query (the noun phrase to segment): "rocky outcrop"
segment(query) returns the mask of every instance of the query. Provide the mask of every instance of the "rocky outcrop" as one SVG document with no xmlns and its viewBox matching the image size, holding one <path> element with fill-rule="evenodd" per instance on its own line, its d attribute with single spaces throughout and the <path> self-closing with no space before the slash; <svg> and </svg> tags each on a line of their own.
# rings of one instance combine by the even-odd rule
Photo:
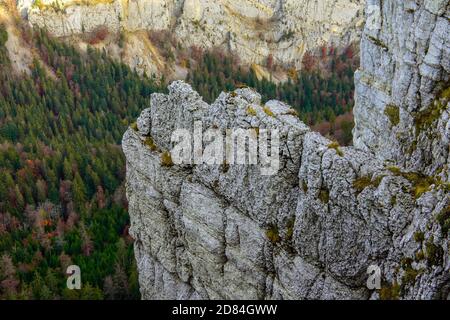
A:
<svg viewBox="0 0 450 320">
<path fill-rule="evenodd" d="M 127 191 L 131 221 L 131 234 L 136 240 L 135 248 L 140 274 L 141 289 L 144 298 L 210 298 L 241 299 L 366 298 L 378 296 L 366 288 L 367 267 L 378 264 L 386 282 L 403 284 L 406 296 L 417 298 L 435 298 L 447 292 L 449 263 L 447 238 L 436 218 L 449 207 L 447 185 L 435 181 L 422 190 L 423 179 L 430 179 L 389 166 L 365 152 L 351 147 L 340 147 L 310 130 L 283 103 L 272 101 L 261 107 L 260 96 L 248 88 L 221 95 L 210 107 L 187 84 L 176 82 L 170 86 L 168 95 L 154 94 L 150 108 L 144 111 L 138 121 L 137 130 L 129 129 L 123 138 L 123 149 L 127 157 Z M 258 166 L 222 165 L 169 165 L 164 160 L 165 151 L 171 149 L 170 133 L 179 128 L 193 130 L 194 122 L 201 120 L 205 127 L 224 128 L 277 128 L 280 132 L 280 169 L 275 175 L 263 176 Z M 409 284 L 404 279 L 417 272 L 417 278 Z M 425 254 L 416 261 L 420 252 Z"/>
<path fill-rule="evenodd" d="M 127 34 L 142 30 L 171 30 L 183 47 L 188 47 L 193 45 L 208 48 L 220 46 L 235 52 L 244 63 L 263 63 L 271 53 L 278 63 L 300 65 L 304 52 L 309 49 L 315 49 L 322 44 L 346 45 L 359 39 L 360 31 L 363 21 L 362 0 L 248 0 L 237 1 L 231 0 L 97 0 L 88 1 L 64 0 L 41 0 L 32 4 L 27 0 L 20 0 L 19 8 L 33 25 L 45 28 L 51 33 L 60 37 L 77 35 L 93 32 L 99 28 L 105 28 L 114 33 L 123 32 Z"/>
<path fill-rule="evenodd" d="M 446 299 L 450 291 L 450 268 L 449 249 L 450 204 L 448 170 L 448 93 L 447 44 L 449 31 L 445 1 L 432 0 L 408 2 L 398 0 L 381 3 L 379 20 L 366 27 L 362 43 L 362 66 L 357 75 L 355 147 L 342 147 L 312 131 L 302 123 L 289 107 L 277 100 L 261 104 L 261 97 L 250 89 L 239 89 L 230 93 L 222 93 L 212 105 L 206 104 L 190 86 L 182 82 L 173 82 L 167 94 L 153 94 L 149 109 L 144 110 L 138 120 L 123 136 L 123 149 L 127 159 L 127 193 L 131 223 L 130 231 L 135 240 L 135 250 L 143 299 L 392 299 Z M 225 134 L 226 129 L 254 129 L 256 141 L 261 142 L 264 130 L 278 130 L 280 146 L 278 153 L 279 170 L 270 175 L 263 175 L 260 164 L 244 165 L 230 164 L 228 159 L 215 164 L 186 163 L 175 165 L 169 152 L 174 146 L 170 135 L 178 128 L 196 133 L 198 120 L 202 123 L 201 133 L 212 127 Z M 366 286 L 370 266 L 381 271 L 381 290 Z M 417 141 L 411 155 L 403 150 L 409 147 L 401 133 Z M 415 153 L 433 159 L 426 162 Z M 369 1 L 368 6 L 377 6 L 377 2 Z M 411 15 L 415 19 L 402 21 Z"/>
</svg>

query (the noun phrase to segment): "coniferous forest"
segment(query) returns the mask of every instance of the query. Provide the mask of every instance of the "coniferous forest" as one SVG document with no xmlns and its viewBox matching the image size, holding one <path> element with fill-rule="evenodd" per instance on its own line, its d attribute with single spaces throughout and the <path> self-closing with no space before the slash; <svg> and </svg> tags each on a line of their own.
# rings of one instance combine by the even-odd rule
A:
<svg viewBox="0 0 450 320">
<path fill-rule="evenodd" d="M 139 298 L 137 275 L 131 242 L 127 229 L 129 223 L 123 185 L 125 170 L 124 157 L 119 145 L 127 126 L 149 103 L 150 94 L 159 89 L 151 79 L 140 77 L 125 65 L 112 61 L 97 51 L 89 50 L 83 56 L 73 48 L 50 38 L 43 31 L 36 31 L 30 37 L 39 53 L 39 57 L 51 70 L 44 69 L 42 63 L 35 60 L 31 76 L 17 76 L 12 73 L 4 46 L 7 36 L 4 28 L 0 28 L 0 262 L 0 297 L 26 299 L 98 299 L 107 298 L 116 299 Z M 83 286 L 81 291 L 66 289 L 66 267 L 72 264 L 79 265 L 82 271 Z"/>
<path fill-rule="evenodd" d="M 30 75 L 18 75 L 13 72 L 5 46 L 8 36 L 4 26 L 0 25 L 0 299 L 138 299 L 140 294 L 131 238 L 128 233 L 129 221 L 124 187 L 125 160 L 119 144 L 127 127 L 149 103 L 150 94 L 165 91 L 166 84 L 164 80 L 139 75 L 127 66 L 109 58 L 106 53 L 90 48 L 85 52 L 81 52 L 59 40 L 50 37 L 42 30 L 23 30 L 25 37 L 36 50 L 38 57 L 33 63 Z M 187 79 L 210 103 L 222 91 L 245 85 L 256 88 L 265 100 L 277 98 L 297 108 L 301 119 L 312 125 L 325 121 L 332 122 L 335 117 L 350 111 L 353 103 L 353 73 L 357 63 L 353 52 L 348 49 L 341 54 L 330 51 L 318 58 L 307 55 L 304 62 L 305 70 L 298 74 L 293 72 L 286 82 L 279 84 L 265 79 L 259 80 L 251 69 L 240 67 L 235 57 L 214 51 L 201 53 L 191 64 Z M 72 264 L 79 265 L 82 271 L 83 286 L 81 291 L 66 289 L 66 267 Z M 329 73 L 319 71 L 325 66 Z M 268 60 L 268 69 L 274 68 Z"/>
</svg>

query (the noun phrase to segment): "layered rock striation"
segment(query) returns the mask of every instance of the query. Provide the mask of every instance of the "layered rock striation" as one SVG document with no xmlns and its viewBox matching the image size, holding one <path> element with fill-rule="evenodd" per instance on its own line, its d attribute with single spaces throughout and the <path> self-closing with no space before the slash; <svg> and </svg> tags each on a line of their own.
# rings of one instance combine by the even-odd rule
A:
<svg viewBox="0 0 450 320">
<path fill-rule="evenodd" d="M 94 32 L 99 28 L 105 28 L 113 33 L 121 32 L 126 35 L 143 30 L 170 30 L 183 47 L 196 46 L 205 48 L 222 47 L 235 52 L 244 63 L 263 63 L 271 53 L 276 62 L 300 66 L 304 51 L 323 45 L 344 46 L 358 40 L 363 22 L 363 7 L 362 0 L 243 0 L 239 1 L 229 0 L 89 0 L 41 0 L 37 1 L 21 0 L 18 5 L 19 9 L 31 24 L 46 29 L 55 36 L 64 37 Z"/>
<path fill-rule="evenodd" d="M 436 0 L 369 2 L 367 12 L 379 8 L 379 19 L 367 23 L 362 42 L 362 64 L 356 78 L 355 147 L 342 147 L 310 130 L 287 105 L 277 101 L 262 103 L 260 95 L 250 89 L 239 89 L 230 93 L 223 93 L 210 106 L 185 82 L 172 82 L 168 94 L 153 94 L 150 108 L 143 111 L 136 124 L 128 129 L 123 138 L 123 149 L 127 159 L 127 194 L 142 296 L 148 299 L 446 299 L 450 291 L 450 266 L 449 251 L 450 203 L 448 169 L 449 107 L 448 84 L 448 2 Z M 202 121 L 203 129 L 214 128 L 223 132 L 227 129 L 279 130 L 279 171 L 271 175 L 262 175 L 260 165 L 214 164 L 174 164 L 169 152 L 175 146 L 170 137 L 177 128 L 194 132 L 197 121 Z M 367 285 L 368 272 L 374 268 L 381 271 L 381 290 Z"/>
</svg>

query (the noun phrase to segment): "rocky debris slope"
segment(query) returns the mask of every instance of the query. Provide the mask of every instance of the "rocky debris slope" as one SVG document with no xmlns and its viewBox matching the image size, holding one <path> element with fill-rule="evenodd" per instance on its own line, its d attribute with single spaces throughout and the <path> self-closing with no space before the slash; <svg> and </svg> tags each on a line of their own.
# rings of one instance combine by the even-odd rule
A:
<svg viewBox="0 0 450 320">
<path fill-rule="evenodd" d="M 170 86 L 168 95 L 156 94 L 152 96 L 150 108 L 143 111 L 137 122 L 123 136 L 123 149 L 127 159 L 127 194 L 131 219 L 131 233 L 134 239 L 143 299 L 208 299 L 393 299 L 397 298 L 424 299 L 448 298 L 450 290 L 450 267 L 449 250 L 450 204 L 448 170 L 448 81 L 448 18 L 448 2 L 439 0 L 413 1 L 382 1 L 378 31 L 367 25 L 362 44 L 362 66 L 357 76 L 355 147 L 342 147 L 312 131 L 299 120 L 288 106 L 276 100 L 261 104 L 261 96 L 249 89 L 240 89 L 230 93 L 222 93 L 212 105 L 207 104 L 184 82 L 175 82 Z M 236 165 L 225 162 L 217 165 L 194 164 L 174 165 L 168 151 L 172 149 L 171 134 L 176 129 L 195 130 L 195 121 L 202 121 L 203 128 L 232 129 L 276 129 L 280 132 L 279 169 L 274 175 L 262 175 L 259 165 Z M 366 284 L 369 266 L 379 266 L 382 279 L 381 290 L 370 290 Z M 404 152 L 410 145 L 405 136 L 417 141 L 411 154 Z M 368 6 L 377 5 L 378 1 L 369 1 Z"/>
<path fill-rule="evenodd" d="M 18 6 L 23 15 L 34 25 L 45 28 L 52 34 L 62 37 L 94 32 L 99 28 L 106 28 L 113 33 L 121 32 L 126 35 L 141 30 L 171 30 L 183 47 L 198 46 L 205 48 L 220 46 L 234 51 L 244 63 L 263 63 L 271 53 L 275 61 L 285 64 L 294 64 L 299 68 L 304 52 L 309 49 L 314 49 L 323 44 L 346 45 L 359 39 L 361 28 L 363 24 L 363 0 L 244 0 L 240 1 L 228 0 L 100 0 L 85 1 L 69 0 L 42 0 L 33 2 L 29 0 L 19 0 Z"/>
<path fill-rule="evenodd" d="M 30 66 L 34 58 L 32 50 L 29 44 L 24 41 L 20 36 L 21 32 L 17 27 L 15 20 L 17 18 L 17 14 L 14 10 L 14 4 L 12 4 L 8 1 L 0 0 L 0 24 L 4 26 L 8 34 L 8 39 L 5 44 L 13 70 L 18 74 L 26 73 L 31 74 Z"/>
</svg>

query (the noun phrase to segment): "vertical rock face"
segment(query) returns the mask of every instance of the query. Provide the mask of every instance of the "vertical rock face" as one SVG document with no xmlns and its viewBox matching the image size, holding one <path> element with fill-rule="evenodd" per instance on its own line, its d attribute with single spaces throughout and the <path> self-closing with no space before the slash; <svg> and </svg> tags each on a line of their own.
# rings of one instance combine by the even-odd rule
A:
<svg viewBox="0 0 450 320">
<path fill-rule="evenodd" d="M 90 1 L 72 0 L 41 0 L 33 5 L 30 0 L 20 0 L 18 4 L 20 11 L 34 25 L 45 28 L 55 36 L 69 36 L 92 32 L 99 28 L 105 28 L 114 34 L 123 31 L 127 33 L 145 30 L 170 30 L 184 47 L 193 45 L 208 48 L 221 46 L 234 51 L 244 63 L 263 63 L 270 53 L 281 63 L 300 65 L 304 52 L 309 49 L 314 49 L 321 45 L 347 45 L 359 39 L 363 18 L 363 0 L 221 0 L 94 0 Z"/>
<path fill-rule="evenodd" d="M 357 101 L 354 112 L 356 120 L 355 137 L 355 146 L 373 153 L 379 158 L 403 165 L 409 169 L 424 172 L 430 175 L 441 175 L 444 180 L 449 180 L 449 149 L 450 135 L 448 102 L 450 95 L 449 88 L 450 56 L 450 12 L 449 1 L 442 0 L 406 1 L 390 1 L 368 0 L 367 9 L 370 14 L 361 42 L 361 67 L 356 76 Z"/>
<path fill-rule="evenodd" d="M 448 173 L 448 34 L 448 1 L 397 1 L 384 1 L 372 25 L 367 24 L 362 43 L 362 66 L 357 76 L 355 147 L 340 147 L 316 133 L 300 122 L 289 107 L 280 102 L 270 101 L 262 105 L 260 96 L 249 89 L 239 89 L 231 93 L 222 93 L 212 105 L 208 105 L 184 82 L 174 82 L 169 88 L 169 94 L 153 94 L 150 108 L 143 111 L 134 130 L 130 128 L 123 137 L 123 149 L 127 159 L 127 194 L 142 295 L 143 299 L 373 299 L 382 298 L 447 299 L 450 291 L 449 227 L 450 223 L 450 205 Z M 263 129 L 279 130 L 279 170 L 271 175 L 262 175 L 260 165 L 238 165 L 225 162 L 213 165 L 187 163 L 174 165 L 167 151 L 172 149 L 171 135 L 177 128 L 195 133 L 197 121 L 202 121 L 202 132 L 211 127 L 217 130 L 258 128 L 256 135 L 260 142 Z M 370 265 L 380 269 L 382 281 L 380 291 L 366 285 Z M 369 1 L 367 13 L 375 11 L 378 3 Z M 411 155 L 404 151 L 414 145 Z"/>
</svg>

